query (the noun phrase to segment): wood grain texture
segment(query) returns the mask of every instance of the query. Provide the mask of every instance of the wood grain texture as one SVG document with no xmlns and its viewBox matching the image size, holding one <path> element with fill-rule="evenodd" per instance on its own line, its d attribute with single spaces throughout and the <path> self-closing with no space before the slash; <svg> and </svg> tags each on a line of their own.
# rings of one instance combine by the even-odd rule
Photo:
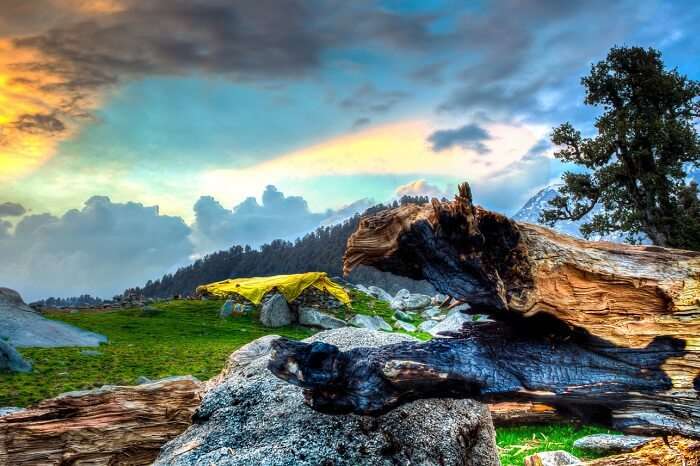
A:
<svg viewBox="0 0 700 466">
<path fill-rule="evenodd" d="M 520 223 L 473 205 L 469 188 L 465 183 L 454 200 L 398 207 L 364 218 L 348 242 L 345 258 L 345 272 L 361 264 L 417 279 L 426 279 L 439 291 L 471 306 L 470 312 L 489 315 L 498 325 L 469 324 L 451 340 L 407 345 L 351 354 L 334 354 L 330 348 L 305 348 L 280 342 L 271 368 L 281 377 L 306 388 L 309 401 L 315 408 L 328 411 L 380 412 L 408 399 L 425 396 L 467 396 L 489 401 L 527 401 L 550 404 L 559 409 L 631 432 L 700 436 L 700 252 L 579 240 L 540 226 Z"/>
<path fill-rule="evenodd" d="M 145 465 L 153 463 L 164 443 L 178 435 L 190 425 L 191 416 L 199 404 L 202 384 L 194 379 L 184 377 L 131 387 L 111 386 L 85 392 L 68 393 L 55 398 L 43 401 L 32 407 L 0 418 L 0 465 Z"/>
</svg>

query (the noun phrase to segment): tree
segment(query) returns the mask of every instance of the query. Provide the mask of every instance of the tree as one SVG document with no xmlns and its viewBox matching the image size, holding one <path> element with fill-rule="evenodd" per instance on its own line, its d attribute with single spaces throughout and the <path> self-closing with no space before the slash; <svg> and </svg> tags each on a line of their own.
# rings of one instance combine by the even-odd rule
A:
<svg viewBox="0 0 700 466">
<path fill-rule="evenodd" d="M 700 206 L 697 183 L 688 183 L 686 171 L 690 165 L 700 166 L 700 139 L 693 123 L 700 115 L 700 82 L 691 80 L 676 71 L 665 69 L 659 50 L 636 47 L 613 47 L 606 59 L 592 66 L 590 74 L 581 80 L 586 90 L 585 104 L 603 108 L 604 113 L 595 120 L 596 137 L 586 138 L 568 122 L 554 129 L 550 140 L 560 148 L 554 155 L 562 161 L 575 163 L 585 169 L 583 173 L 564 172 L 561 193 L 550 202 L 552 208 L 544 211 L 540 220 L 550 225 L 560 220 L 579 220 L 599 205 L 603 208 L 580 228 L 586 238 L 595 233 L 605 234 L 615 231 L 627 232 L 630 239 L 644 232 L 655 245 L 700 250 Z"/>
</svg>

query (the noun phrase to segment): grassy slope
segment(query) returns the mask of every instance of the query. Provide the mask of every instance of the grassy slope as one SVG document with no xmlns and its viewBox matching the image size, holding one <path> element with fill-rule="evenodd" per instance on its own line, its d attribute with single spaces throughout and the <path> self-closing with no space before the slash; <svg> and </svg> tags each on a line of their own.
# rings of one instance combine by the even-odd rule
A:
<svg viewBox="0 0 700 466">
<path fill-rule="evenodd" d="M 74 313 L 56 312 L 46 315 L 108 336 L 109 343 L 98 348 L 86 348 L 102 354 L 88 355 L 81 353 L 85 348 L 60 348 L 54 349 L 24 348 L 19 351 L 32 362 L 35 370 L 28 374 L 12 374 L 0 373 L 0 406 L 24 406 L 67 391 L 93 388 L 106 384 L 133 384 L 140 375 L 154 379 L 174 375 L 191 374 L 203 380 L 219 372 L 229 354 L 239 347 L 261 336 L 272 333 L 294 338 L 303 338 L 312 334 L 312 330 L 298 326 L 270 329 L 264 327 L 249 316 L 223 320 L 217 317 L 222 301 L 174 301 L 155 305 L 157 312 L 144 312 L 138 309 L 98 312 L 85 311 Z M 497 439 L 504 466 L 522 465 L 524 456 L 539 451 L 561 449 L 569 451 L 581 457 L 586 456 L 572 448 L 573 440 L 585 435 L 606 430 L 586 426 L 577 431 L 570 426 L 554 425 L 550 426 L 527 426 L 497 429 Z M 353 293 L 353 312 L 381 316 L 390 324 L 394 322 L 393 313 L 387 303 L 376 300 L 361 293 Z M 347 319 L 352 314 L 341 309 L 336 314 Z M 413 335 L 423 339 L 430 339 L 429 334 L 417 332 Z M 420 319 L 416 319 L 413 323 L 418 326 Z"/>
</svg>

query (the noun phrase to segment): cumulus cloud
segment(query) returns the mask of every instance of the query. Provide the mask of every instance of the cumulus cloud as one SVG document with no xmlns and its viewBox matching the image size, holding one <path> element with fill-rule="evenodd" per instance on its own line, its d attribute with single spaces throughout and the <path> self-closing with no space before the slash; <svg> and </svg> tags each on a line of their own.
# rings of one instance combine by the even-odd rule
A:
<svg viewBox="0 0 700 466">
<path fill-rule="evenodd" d="M 9 202 L 0 203 L 0 217 L 10 217 L 21 216 L 26 213 L 26 209 L 21 205 L 17 203 Z"/>
<path fill-rule="evenodd" d="M 88 292 L 107 297 L 129 286 L 137 285 L 162 274 L 177 265 L 184 263 L 193 251 L 189 239 L 190 229 L 181 218 L 160 215 L 157 206 L 147 206 L 137 203 L 114 203 L 108 197 L 95 196 L 86 201 L 83 208 L 70 210 L 60 217 L 44 214 L 26 216 L 19 221 L 13 233 L 9 233 L 7 224 L 0 225 L 0 283 L 19 290 L 30 299 L 51 296 L 70 296 Z"/>
<path fill-rule="evenodd" d="M 350 210 L 361 210 L 366 203 L 360 202 L 342 209 L 338 212 L 331 210 L 321 213 L 311 212 L 306 201 L 300 196 L 286 196 L 274 186 L 268 185 L 262 195 L 262 204 L 253 197 L 248 198 L 230 210 L 225 208 L 215 199 L 209 196 L 201 197 L 194 206 L 196 219 L 193 228 L 194 232 L 193 237 L 198 250 L 203 252 L 230 247 L 235 244 L 246 244 L 256 247 L 276 239 L 284 239 L 291 240 L 303 235 L 334 218 L 341 220 L 351 215 Z"/>
<path fill-rule="evenodd" d="M 452 187 L 448 187 L 448 189 L 444 190 L 428 182 L 424 179 L 419 179 L 412 182 L 397 187 L 395 191 L 395 197 L 400 198 L 404 196 L 426 196 L 430 198 L 436 198 L 441 199 L 444 197 L 449 198 L 454 194 L 454 190 Z"/>
<path fill-rule="evenodd" d="M 439 130 L 434 132 L 428 137 L 428 141 L 431 143 L 433 151 L 442 151 L 457 146 L 473 150 L 480 154 L 485 154 L 489 152 L 489 148 L 483 143 L 491 138 L 490 134 L 484 129 L 476 124 L 467 124 L 456 129 Z"/>
</svg>

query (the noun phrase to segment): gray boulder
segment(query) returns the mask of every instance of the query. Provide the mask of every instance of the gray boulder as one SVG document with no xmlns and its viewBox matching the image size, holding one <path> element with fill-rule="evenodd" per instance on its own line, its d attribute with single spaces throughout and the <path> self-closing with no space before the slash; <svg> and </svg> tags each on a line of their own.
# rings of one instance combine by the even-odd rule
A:
<svg viewBox="0 0 700 466">
<path fill-rule="evenodd" d="M 540 452 L 530 456 L 525 459 L 525 466 L 574 466 L 583 464 L 580 459 L 567 452 L 563 450 Z"/>
<path fill-rule="evenodd" d="M 422 312 L 421 315 L 424 318 L 429 319 L 436 316 L 441 314 L 441 312 L 439 308 L 435 307 L 430 307 Z"/>
<path fill-rule="evenodd" d="M 271 466 L 312 465 L 355 466 L 387 466 L 401 464 L 432 466 L 495 466 L 499 464 L 490 414 L 484 405 L 469 400 L 437 399 L 414 401 L 378 417 L 351 415 L 326 415 L 314 411 L 305 404 L 302 390 L 275 377 L 267 368 L 271 343 L 276 337 L 264 337 L 242 348 L 231 356 L 229 364 L 206 393 L 189 429 L 162 447 L 156 466 L 243 466 L 254 465 Z M 343 350 L 364 346 L 377 346 L 413 340 L 411 336 L 384 333 L 346 327 L 317 334 L 305 341 L 322 341 L 339 346 Z"/>
<path fill-rule="evenodd" d="M 423 332 L 428 332 L 438 324 L 438 322 L 433 320 L 427 320 L 418 325 L 418 330 L 419 330 Z"/>
<path fill-rule="evenodd" d="M 231 300 L 229 299 L 225 301 L 225 302 L 220 309 L 219 313 L 219 317 L 223 319 L 227 318 L 231 316 L 233 312 L 234 305 L 235 303 Z"/>
<path fill-rule="evenodd" d="M 450 313 L 429 330 L 430 334 L 436 337 L 440 337 L 442 332 L 459 332 L 465 323 L 472 322 L 472 316 L 460 312 L 459 311 Z"/>
<path fill-rule="evenodd" d="M 302 325 L 316 327 L 323 329 L 334 329 L 347 326 L 347 323 L 341 319 L 335 317 L 324 313 L 312 308 L 299 308 L 299 323 Z"/>
<path fill-rule="evenodd" d="M 416 326 L 410 323 L 399 320 L 397 320 L 394 324 L 395 329 L 400 329 L 409 332 L 414 332 L 417 330 Z"/>
<path fill-rule="evenodd" d="M 97 346 L 108 339 L 104 336 L 93 332 L 87 331 L 65 323 L 48 319 L 44 317 L 25 304 L 18 292 L 5 288 L 0 288 L 0 340 L 5 340 L 14 347 L 46 347 L 89 346 Z"/>
<path fill-rule="evenodd" d="M 288 305 L 286 299 L 280 293 L 275 293 L 263 304 L 260 315 L 260 320 L 263 325 L 269 327 L 279 327 L 289 325 L 294 321 L 294 316 Z"/>
<path fill-rule="evenodd" d="M 448 298 L 448 296 L 444 294 L 439 293 L 432 297 L 431 302 L 433 305 L 438 306 L 445 302 Z"/>
<path fill-rule="evenodd" d="M 31 364 L 24 359 L 10 344 L 0 339 L 0 371 L 21 372 L 30 372 L 32 368 Z"/>
<path fill-rule="evenodd" d="M 577 439 L 574 443 L 573 446 L 582 450 L 589 452 L 605 455 L 628 452 L 632 451 L 653 440 L 653 437 L 648 437 L 632 435 L 596 434 Z"/>
<path fill-rule="evenodd" d="M 393 315 L 395 319 L 405 321 L 411 321 L 412 319 L 412 315 L 406 312 L 397 310 L 398 311 L 395 311 Z"/>
<path fill-rule="evenodd" d="M 388 302 L 392 301 L 393 297 L 387 292 L 381 288 L 376 286 L 370 286 L 368 289 L 368 294 L 369 294 L 377 299 Z"/>
<path fill-rule="evenodd" d="M 19 412 L 24 410 L 24 408 L 18 407 L 0 407 L 0 417 L 11 414 Z"/>
<path fill-rule="evenodd" d="M 393 309 L 402 311 L 423 309 L 431 305 L 432 298 L 430 296 L 422 294 L 414 294 L 405 289 L 401 289 L 390 302 L 390 307 Z"/>
<path fill-rule="evenodd" d="M 361 314 L 357 314 L 350 320 L 349 324 L 356 327 L 363 328 L 371 330 L 382 330 L 390 332 L 392 329 L 390 325 L 381 317 L 377 316 L 370 316 Z"/>
</svg>

